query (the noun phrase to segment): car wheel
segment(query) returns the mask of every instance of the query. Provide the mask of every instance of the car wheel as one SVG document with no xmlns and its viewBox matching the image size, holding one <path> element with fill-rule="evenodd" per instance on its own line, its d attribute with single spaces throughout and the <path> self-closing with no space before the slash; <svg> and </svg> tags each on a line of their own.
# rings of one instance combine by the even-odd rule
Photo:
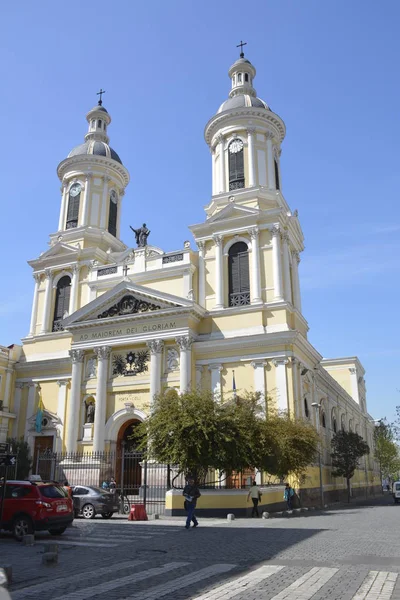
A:
<svg viewBox="0 0 400 600">
<path fill-rule="evenodd" d="M 18 541 L 22 541 L 24 536 L 33 533 L 33 525 L 31 519 L 27 516 L 22 515 L 17 517 L 13 520 L 13 524 L 12 528 L 14 537 Z"/>
<path fill-rule="evenodd" d="M 56 536 L 61 535 L 65 532 L 66 528 L 67 527 L 63 527 L 61 528 L 53 529 L 49 529 L 49 533 Z"/>
<path fill-rule="evenodd" d="M 104 519 L 108 519 L 112 517 L 114 513 L 111 511 L 112 512 L 107 512 L 101 513 L 101 515 Z"/>
<path fill-rule="evenodd" d="M 94 506 L 91 504 L 85 504 L 82 509 L 82 514 L 85 519 L 93 519 L 95 516 L 96 512 Z"/>
</svg>

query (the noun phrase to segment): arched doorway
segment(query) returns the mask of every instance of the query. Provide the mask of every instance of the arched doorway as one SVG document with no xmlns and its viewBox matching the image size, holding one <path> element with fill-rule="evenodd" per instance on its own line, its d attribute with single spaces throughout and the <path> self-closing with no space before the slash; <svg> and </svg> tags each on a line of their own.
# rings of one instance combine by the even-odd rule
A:
<svg viewBox="0 0 400 600">
<path fill-rule="evenodd" d="M 124 495 L 133 496 L 139 494 L 139 490 L 142 484 L 142 469 L 141 464 L 144 453 L 137 449 L 137 443 L 134 438 L 134 433 L 135 429 L 141 422 L 137 419 L 131 419 L 123 424 L 119 430 L 117 440 L 117 466 L 116 473 L 117 487 L 123 489 Z"/>
</svg>

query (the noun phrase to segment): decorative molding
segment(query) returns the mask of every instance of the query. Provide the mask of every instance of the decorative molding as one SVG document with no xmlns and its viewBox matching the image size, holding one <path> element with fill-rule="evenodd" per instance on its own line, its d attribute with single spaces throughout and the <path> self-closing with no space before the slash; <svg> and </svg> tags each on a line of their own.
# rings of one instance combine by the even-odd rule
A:
<svg viewBox="0 0 400 600">
<path fill-rule="evenodd" d="M 252 240 L 256 240 L 258 238 L 259 234 L 259 229 L 256 227 L 255 227 L 249 230 L 249 232 L 250 236 Z"/>
<path fill-rule="evenodd" d="M 263 368 L 267 366 L 268 364 L 267 362 L 263 361 L 251 361 L 250 365 L 255 369 L 262 367 Z"/>
<path fill-rule="evenodd" d="M 208 371 L 218 370 L 221 373 L 223 371 L 224 367 L 222 364 L 210 364 L 212 365 L 208 365 Z"/>
<path fill-rule="evenodd" d="M 79 363 L 83 362 L 84 358 L 84 350 L 80 350 L 72 349 L 74 350 L 69 350 L 69 354 L 73 363 Z"/>
<path fill-rule="evenodd" d="M 271 234 L 274 238 L 275 237 L 280 235 L 280 227 L 275 225 L 271 228 Z"/>
<path fill-rule="evenodd" d="M 33 275 L 32 275 L 34 279 L 35 283 L 40 283 L 41 278 L 41 274 L 39 273 L 33 273 Z"/>
<path fill-rule="evenodd" d="M 281 234 L 282 241 L 287 244 L 289 243 L 289 234 L 285 231 L 284 230 Z"/>
<path fill-rule="evenodd" d="M 254 128 L 247 128 L 247 134 L 250 136 L 255 134 L 256 133 L 256 129 Z"/>
<path fill-rule="evenodd" d="M 49 280 L 50 280 L 52 276 L 52 272 L 51 269 L 47 268 L 44 270 L 45 278 Z"/>
<path fill-rule="evenodd" d="M 350 368 L 349 369 L 350 373 L 353 375 L 357 373 L 357 372 L 356 368 L 352 367 Z"/>
<path fill-rule="evenodd" d="M 213 236 L 212 236 L 216 246 L 221 246 L 223 241 L 223 236 L 221 235 L 215 235 Z"/>
<path fill-rule="evenodd" d="M 21 390 L 27 385 L 23 382 L 16 382 L 15 384 L 15 388 L 17 389 L 21 389 Z"/>
<path fill-rule="evenodd" d="M 110 266 L 112 267 L 101 268 L 103 269 L 98 269 L 97 273 L 97 277 L 105 276 L 110 274 L 114 274 L 117 273 L 117 266 Z M 94 267 L 92 266 L 93 267 L 88 267 L 91 269 L 90 270 Z"/>
<path fill-rule="evenodd" d="M 86 182 L 87 182 L 93 178 L 93 174 L 92 172 L 88 172 L 85 176 L 85 178 Z"/>
<path fill-rule="evenodd" d="M 266 140 L 273 140 L 274 138 L 274 133 L 268 130 L 265 134 L 266 138 Z"/>
<path fill-rule="evenodd" d="M 191 336 L 180 336 L 175 338 L 176 342 L 177 343 L 179 347 L 181 352 L 184 351 L 188 351 L 190 350 L 194 340 Z"/>
<path fill-rule="evenodd" d="M 81 265 L 77 263 L 72 266 L 72 271 L 73 275 L 75 275 L 79 274 L 81 267 Z"/>
<path fill-rule="evenodd" d="M 100 346 L 102 347 L 97 347 L 93 349 L 99 361 L 100 360 L 108 360 L 111 353 L 112 348 L 109 346 Z"/>
<path fill-rule="evenodd" d="M 61 388 L 63 386 L 68 387 L 70 382 L 68 381 L 70 380 L 57 380 L 57 385 Z"/>
<path fill-rule="evenodd" d="M 179 354 L 176 348 L 168 348 L 167 350 L 166 363 L 166 371 L 169 372 L 177 371 L 179 368 Z"/>
<path fill-rule="evenodd" d="M 168 255 L 170 256 L 165 256 L 162 258 L 162 262 L 163 264 L 172 263 L 180 261 L 183 261 L 184 256 L 183 253 L 177 253 L 179 254 Z M 159 254 L 157 253 L 153 253 L 157 255 Z"/>
<path fill-rule="evenodd" d="M 204 254 L 205 249 L 205 245 L 206 245 L 204 241 L 197 241 L 196 243 L 199 250 L 199 252 L 203 253 Z"/>
<path fill-rule="evenodd" d="M 281 358 L 283 359 L 276 359 L 272 361 L 273 365 L 276 367 L 283 365 L 287 365 L 289 362 L 290 361 L 286 358 Z"/>
<path fill-rule="evenodd" d="M 105 176 L 102 176 L 102 179 L 104 183 L 109 183 L 107 182 L 111 181 L 111 177 L 107 175 L 103 175 Z"/>
<path fill-rule="evenodd" d="M 108 309 L 99 314 L 97 318 L 100 319 L 118 316 L 141 313 L 154 311 L 161 310 L 161 306 L 150 303 L 143 300 L 139 300 L 132 295 L 126 295 L 117 303 Z"/>
<path fill-rule="evenodd" d="M 130 351 L 125 358 L 120 354 L 115 354 L 113 357 L 113 376 L 123 375 L 124 376 L 133 376 L 148 371 L 147 363 L 149 359 L 149 353 L 146 349 L 141 351 L 135 352 Z"/>
<path fill-rule="evenodd" d="M 158 354 L 162 353 L 163 348 L 164 344 L 164 341 L 160 339 L 156 339 L 148 342 L 147 341 L 147 346 L 149 347 L 151 354 Z"/>
</svg>

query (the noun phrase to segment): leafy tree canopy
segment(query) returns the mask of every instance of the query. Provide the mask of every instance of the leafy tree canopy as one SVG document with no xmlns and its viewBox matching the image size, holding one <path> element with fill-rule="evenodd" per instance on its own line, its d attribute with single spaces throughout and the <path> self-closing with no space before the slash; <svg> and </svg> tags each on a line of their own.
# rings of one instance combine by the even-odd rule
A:
<svg viewBox="0 0 400 600">
<path fill-rule="evenodd" d="M 359 465 L 360 460 L 362 456 L 369 454 L 370 450 L 368 445 L 359 434 L 349 431 L 341 431 L 337 432 L 332 439 L 332 451 L 331 455 L 332 461 L 332 473 L 334 477 L 346 477 L 348 496 L 348 501 L 350 501 L 350 481 Z"/>
<path fill-rule="evenodd" d="M 374 428 L 374 435 L 375 449 L 374 454 L 376 459 L 379 463 L 381 472 L 384 478 L 397 479 L 400 468 L 400 463 L 399 448 L 394 440 L 395 434 L 391 425 L 383 421 L 382 421 Z"/>
</svg>

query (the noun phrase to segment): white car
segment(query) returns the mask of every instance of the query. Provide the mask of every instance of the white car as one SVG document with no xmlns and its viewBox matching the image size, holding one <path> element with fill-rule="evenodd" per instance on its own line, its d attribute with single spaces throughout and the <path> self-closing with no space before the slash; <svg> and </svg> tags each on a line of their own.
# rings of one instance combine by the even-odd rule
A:
<svg viewBox="0 0 400 600">
<path fill-rule="evenodd" d="M 392 487 L 392 491 L 394 502 L 397 503 L 400 501 L 400 481 L 396 481 L 398 482 L 394 482 Z"/>
</svg>

